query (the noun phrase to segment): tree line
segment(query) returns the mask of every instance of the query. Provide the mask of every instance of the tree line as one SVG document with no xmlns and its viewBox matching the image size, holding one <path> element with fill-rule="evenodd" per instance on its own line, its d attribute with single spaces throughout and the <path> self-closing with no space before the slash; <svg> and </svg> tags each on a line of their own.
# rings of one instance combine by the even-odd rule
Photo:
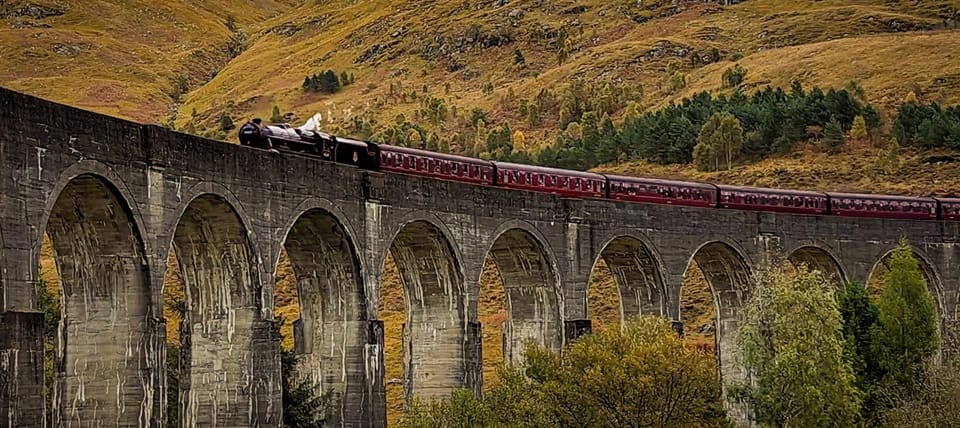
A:
<svg viewBox="0 0 960 428">
<path fill-rule="evenodd" d="M 663 164 L 696 164 L 700 170 L 717 170 L 791 151 L 798 142 L 812 142 L 832 153 L 839 152 L 850 139 L 878 143 L 884 138 L 884 119 L 878 109 L 866 101 L 863 89 L 853 81 L 840 88 L 806 88 L 795 80 L 788 89 L 767 87 L 748 95 L 740 85 L 747 71 L 741 67 L 734 67 L 724 74 L 725 86 L 735 88 L 730 95 L 701 92 L 656 110 L 644 111 L 635 101 L 643 95 L 642 87 L 606 82 L 588 82 L 578 79 L 556 91 L 545 88 L 532 98 L 520 98 L 509 88 L 496 105 L 497 115 L 478 108 L 460 112 L 444 98 L 405 92 L 403 99 L 420 100 L 413 117 L 398 115 L 393 122 L 379 123 L 370 115 L 356 115 L 348 123 L 333 127 L 374 141 L 478 157 L 571 169 L 586 170 L 606 163 L 640 160 Z M 960 106 L 942 107 L 935 103 L 922 104 L 910 98 L 899 107 L 892 121 L 892 139 L 882 146 L 901 146 L 960 148 Z M 525 133 L 546 126 L 555 129 L 552 141 L 538 141 Z M 500 125 L 491 126 L 491 116 L 497 116 Z"/>
</svg>

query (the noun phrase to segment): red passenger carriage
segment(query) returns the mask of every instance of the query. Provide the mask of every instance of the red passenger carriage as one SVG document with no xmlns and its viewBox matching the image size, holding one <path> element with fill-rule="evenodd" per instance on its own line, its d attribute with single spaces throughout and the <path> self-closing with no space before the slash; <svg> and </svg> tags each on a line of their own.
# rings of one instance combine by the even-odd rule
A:
<svg viewBox="0 0 960 428">
<path fill-rule="evenodd" d="M 749 187 L 718 185 L 720 193 L 720 207 L 734 209 L 771 211 L 804 214 L 826 214 L 828 210 L 828 199 L 826 194 L 818 192 L 806 191 Z"/>
<path fill-rule="evenodd" d="M 956 198 L 933 198 L 938 201 L 940 208 L 940 215 L 942 220 L 960 220 L 960 199 Z"/>
<path fill-rule="evenodd" d="M 496 168 L 496 185 L 502 187 L 550 193 L 571 197 L 606 198 L 606 179 L 603 175 L 591 173 L 502 162 L 492 162 Z"/>
<path fill-rule="evenodd" d="M 843 193 L 832 193 L 827 193 L 830 198 L 831 214 L 843 216 L 892 218 L 909 219 L 937 219 L 937 205 L 936 200 L 929 198 L 865 194 Z"/>
<path fill-rule="evenodd" d="M 494 169 L 492 164 L 486 161 L 460 156 L 444 154 L 422 150 L 380 144 L 379 149 L 379 167 L 381 171 L 396 172 L 480 184 L 493 184 Z"/>
<path fill-rule="evenodd" d="M 718 193 L 717 187 L 711 184 L 624 176 L 606 175 L 609 180 L 609 198 L 614 199 L 628 201 L 707 207 L 717 207 Z"/>
</svg>

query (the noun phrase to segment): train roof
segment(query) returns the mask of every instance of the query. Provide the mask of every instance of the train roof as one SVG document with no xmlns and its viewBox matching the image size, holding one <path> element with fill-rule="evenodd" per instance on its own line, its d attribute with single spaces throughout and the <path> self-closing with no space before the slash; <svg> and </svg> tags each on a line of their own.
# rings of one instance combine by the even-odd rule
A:
<svg viewBox="0 0 960 428">
<path fill-rule="evenodd" d="M 383 144 L 379 144 L 381 151 L 388 151 L 420 156 L 429 157 L 448 160 L 483 165 L 492 166 L 491 162 L 469 157 L 442 153 L 425 150 L 389 145 Z"/>
<path fill-rule="evenodd" d="M 716 186 L 709 183 L 689 181 L 674 180 L 654 178 L 649 178 L 630 176 L 603 174 L 610 179 L 618 181 L 651 184 L 656 184 L 670 186 L 678 186 L 702 188 L 712 190 L 716 190 Z"/>
<path fill-rule="evenodd" d="M 759 187 L 726 185 L 718 184 L 717 187 L 723 191 L 730 191 L 751 192 L 756 193 L 789 195 L 802 196 L 810 196 L 825 197 L 826 193 L 822 192 L 803 190 L 769 188 Z"/>
<path fill-rule="evenodd" d="M 895 195 L 875 194 L 853 193 L 827 192 L 827 194 L 832 198 L 866 199 L 879 200 L 891 200 L 915 202 L 935 202 L 935 199 L 926 197 L 900 196 Z"/>
<path fill-rule="evenodd" d="M 369 145 L 367 142 L 359 140 L 349 138 L 345 137 L 335 136 L 335 138 L 338 143 L 344 143 L 356 146 L 364 147 L 368 147 Z"/>
<path fill-rule="evenodd" d="M 600 180 L 605 180 L 605 176 L 594 173 L 556 168 L 545 167 L 497 161 L 491 162 L 499 168 L 520 171 L 542 173 L 546 174 L 570 176 Z"/>
</svg>

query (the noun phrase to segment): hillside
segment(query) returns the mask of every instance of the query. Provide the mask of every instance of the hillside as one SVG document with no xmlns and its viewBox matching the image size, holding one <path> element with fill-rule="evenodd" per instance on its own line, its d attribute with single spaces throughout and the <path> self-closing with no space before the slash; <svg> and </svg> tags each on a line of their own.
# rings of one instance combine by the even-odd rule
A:
<svg viewBox="0 0 960 428">
<path fill-rule="evenodd" d="M 888 127 L 897 107 L 910 96 L 922 102 L 960 103 L 959 0 L 908 1 L 904 0 L 750 0 L 744 1 L 634 0 L 439 0 L 434 2 L 277 0 L 183 2 L 136 0 L 0 0 L 0 85 L 83 108 L 146 123 L 162 123 L 184 131 L 235 142 L 234 130 L 221 130 L 224 113 L 236 124 L 252 116 L 270 118 L 275 105 L 284 120 L 297 125 L 318 111 L 324 116 L 323 128 L 352 135 L 412 143 L 435 138 L 437 147 L 466 153 L 478 139 L 477 117 L 490 129 L 506 124 L 523 134 L 526 148 L 553 145 L 562 119 L 556 111 L 529 113 L 545 90 L 561 98 L 577 80 L 593 85 L 595 99 L 611 96 L 618 100 L 609 115 L 619 123 L 629 101 L 649 112 L 705 90 L 729 95 L 735 89 L 723 87 L 723 74 L 737 63 L 748 71 L 737 89 L 748 92 L 769 85 L 788 88 L 794 79 L 807 87 L 838 88 L 858 84 L 864 99 L 878 107 Z M 635 160 L 600 165 L 599 171 L 749 185 L 926 195 L 956 195 L 960 186 L 960 153 L 903 149 L 898 169 L 884 171 L 876 165 L 879 143 L 848 144 L 839 154 L 828 154 L 815 144 L 801 144 L 787 152 L 718 172 L 699 172 L 690 165 L 662 165 Z M 400 331 L 405 306 L 395 265 L 386 263 L 380 315 L 386 322 L 388 392 L 391 422 L 400 415 Z M 501 356 L 500 333 L 507 316 L 502 286 L 489 259 L 482 281 L 479 315 L 484 334 L 484 381 L 487 386 L 496 383 L 494 368 Z M 713 307 L 708 286 L 694 263 L 684 282 L 681 311 L 690 342 L 712 348 Z M 589 293 L 589 316 L 598 330 L 618 323 L 617 290 L 601 261 L 595 268 Z M 291 346 L 289 323 L 298 316 L 293 272 L 285 259 L 277 276 L 277 314 L 286 319 L 284 347 Z M 347 76 L 349 84 L 333 94 L 303 90 L 304 79 L 327 70 Z M 41 263 L 45 284 L 57 288 L 53 252 L 46 242 Z M 167 277 L 168 299 L 180 299 L 174 256 Z M 168 309 L 168 338 L 176 342 L 176 312 Z"/>
</svg>

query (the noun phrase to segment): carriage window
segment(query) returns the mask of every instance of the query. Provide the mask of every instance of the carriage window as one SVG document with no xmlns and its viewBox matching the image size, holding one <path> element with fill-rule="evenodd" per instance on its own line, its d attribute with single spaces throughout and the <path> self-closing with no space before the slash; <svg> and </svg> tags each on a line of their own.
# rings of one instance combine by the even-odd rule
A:
<svg viewBox="0 0 960 428">
<path fill-rule="evenodd" d="M 525 175 L 525 183 L 528 184 L 533 184 L 532 178 L 532 174 L 529 172 L 528 171 Z"/>
</svg>

